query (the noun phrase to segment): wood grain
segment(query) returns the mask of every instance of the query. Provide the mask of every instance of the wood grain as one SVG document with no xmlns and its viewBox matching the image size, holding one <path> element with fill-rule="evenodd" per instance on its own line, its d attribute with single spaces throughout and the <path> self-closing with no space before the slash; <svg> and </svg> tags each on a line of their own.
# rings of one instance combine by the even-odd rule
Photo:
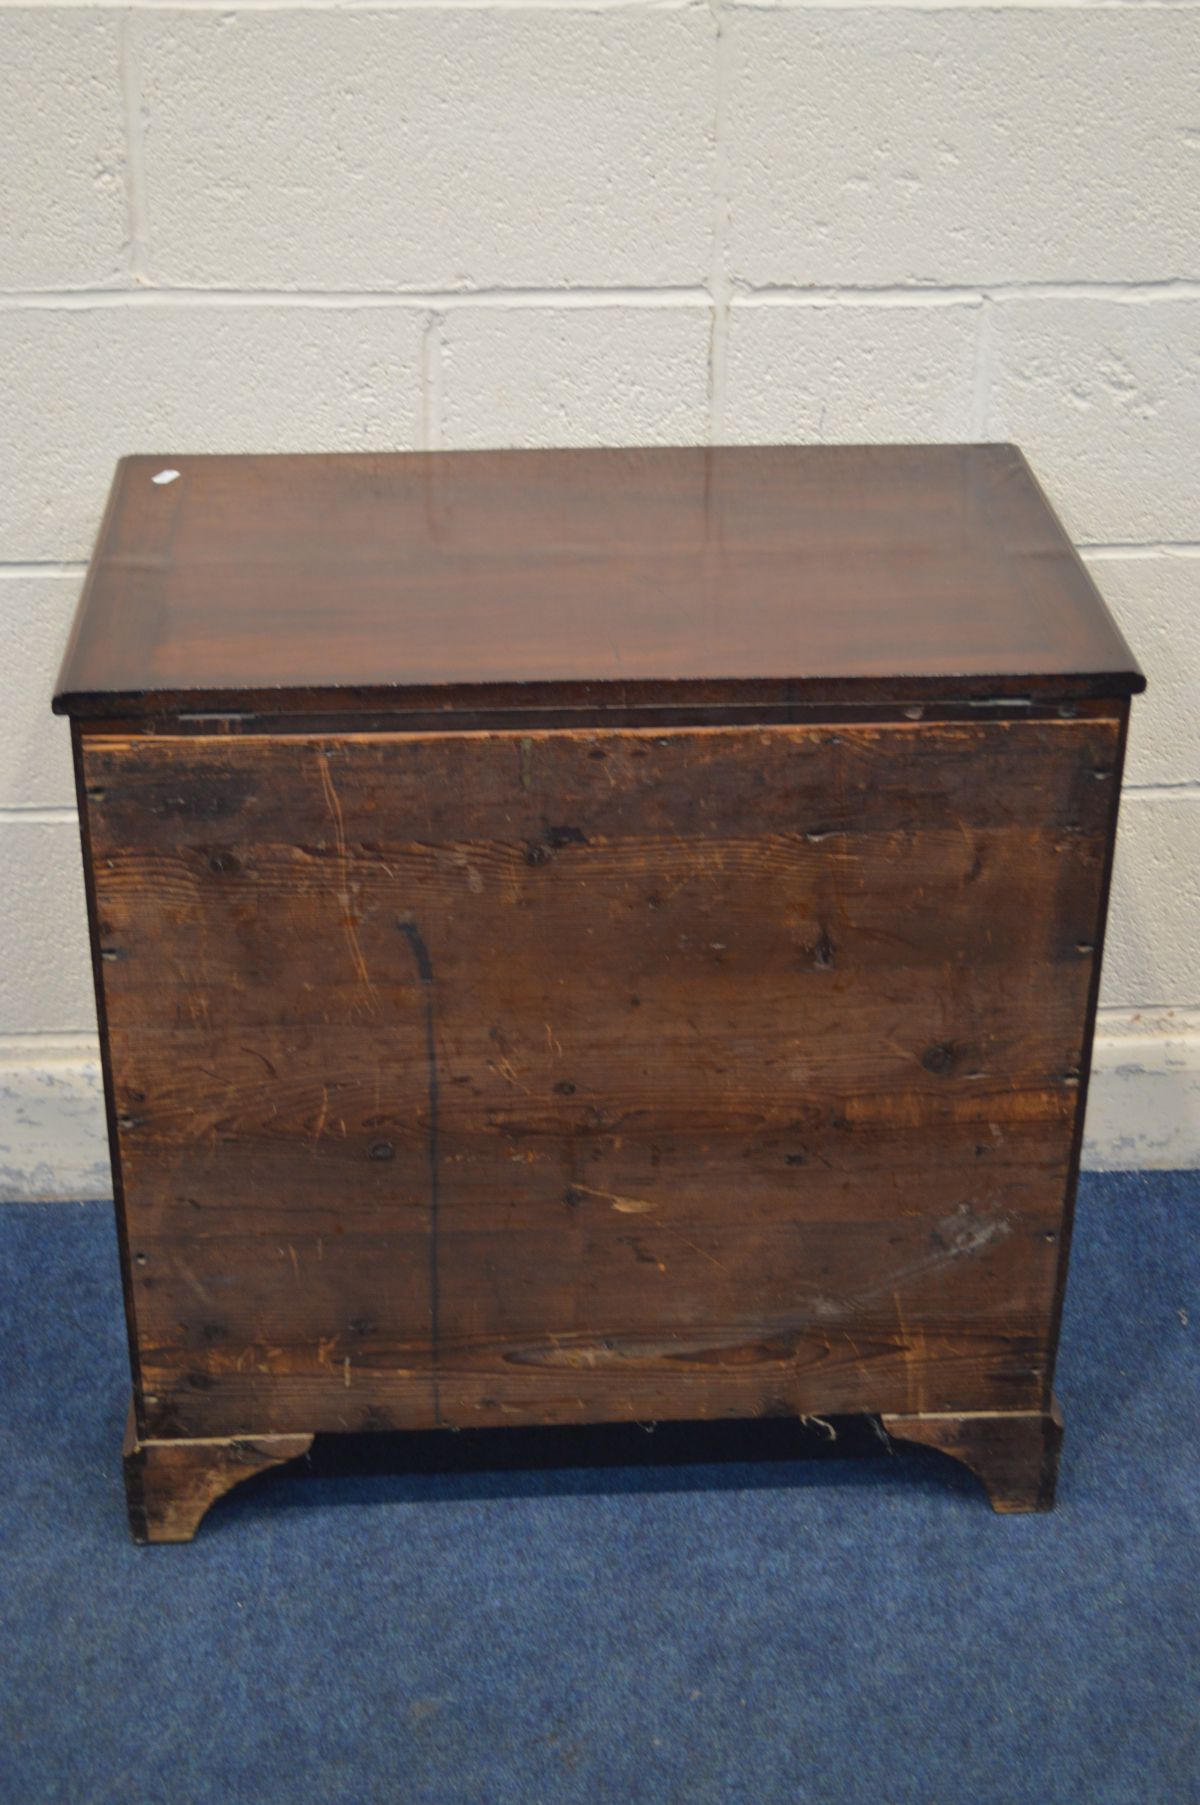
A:
<svg viewBox="0 0 1200 1805">
<path fill-rule="evenodd" d="M 968 1466 L 982 1482 L 995 1511 L 1006 1514 L 1051 1510 L 1054 1503 L 1064 1424 L 1057 1403 L 1052 1400 L 1048 1409 L 1027 1413 L 895 1415 L 883 1414 L 883 1428 L 896 1440 L 923 1444 Z"/>
<path fill-rule="evenodd" d="M 86 734 L 83 767 L 142 1387 L 142 1435 L 198 1438 L 256 1432 L 868 1410 L 908 1414 L 1041 1409 L 1114 792 L 1119 720 L 1082 719 L 510 733 L 185 736 Z"/>
<path fill-rule="evenodd" d="M 1144 686 L 1136 664 L 1017 448 L 1011 446 L 767 446 L 370 455 L 129 458 L 119 466 L 54 705 L 76 717 L 209 710 L 292 711 L 307 706 L 440 708 L 772 704 L 819 699 L 1125 695 Z M 167 464 L 180 476 L 164 487 L 152 479 Z"/>
<path fill-rule="evenodd" d="M 123 1448 L 123 1465 L 131 1533 L 138 1543 L 184 1543 L 191 1540 L 209 1508 L 235 1486 L 272 1468 L 304 1455 L 312 1444 L 312 1434 L 211 1439 L 142 1440 L 138 1437 L 135 1413 L 131 1407 Z"/>
</svg>

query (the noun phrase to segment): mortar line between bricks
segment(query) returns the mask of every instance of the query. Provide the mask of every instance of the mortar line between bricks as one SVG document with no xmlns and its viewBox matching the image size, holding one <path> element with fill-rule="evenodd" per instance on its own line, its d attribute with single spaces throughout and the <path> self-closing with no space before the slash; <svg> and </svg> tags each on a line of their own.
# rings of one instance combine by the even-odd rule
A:
<svg viewBox="0 0 1200 1805">
<path fill-rule="evenodd" d="M 1129 798 L 1162 797 L 1174 800 L 1178 799 L 1189 800 L 1200 797 L 1200 780 L 1181 780 L 1177 782 L 1165 782 L 1141 784 L 1124 782 L 1121 791 L 1122 799 Z"/>
<path fill-rule="evenodd" d="M 1178 1004 L 1156 1005 L 1100 1004 L 1097 1010 L 1097 1027 L 1104 1025 L 1113 1038 L 1133 1037 L 1150 1039 L 1179 1037 L 1186 1038 L 1200 1032 L 1200 1015 L 1195 1004 Z M 1148 1025 L 1143 1018 L 1148 1016 L 1152 1019 Z"/>
<path fill-rule="evenodd" d="M 647 287 L 486 288 L 477 290 L 372 290 L 157 287 L 0 291 L 0 311 L 58 311 L 130 308 L 212 307 L 385 308 L 446 312 L 469 308 L 537 308 L 584 309 L 614 306 L 651 308 L 710 307 L 714 303 L 710 285 Z M 730 303 L 733 308 L 870 306 L 941 307 L 1036 300 L 1104 301 L 1130 305 L 1149 305 L 1200 300 L 1200 280 L 1169 279 L 1161 282 L 1121 283 L 1044 282 L 947 286 L 850 286 L 752 288 L 735 279 L 731 282 Z"/>
<path fill-rule="evenodd" d="M 993 306 L 986 297 L 982 302 L 976 332 L 975 355 L 972 394 L 972 430 L 975 437 L 981 440 L 986 437 L 990 409 L 994 359 Z"/>
<path fill-rule="evenodd" d="M 709 0 L 0 0 L 0 11 L 30 8 L 37 10 L 94 11 L 214 13 L 333 12 L 344 14 L 363 14 L 458 11 L 513 12 L 533 14 L 671 13 L 696 10 Z M 732 9 L 742 13 L 896 11 L 914 11 L 939 13 L 1057 11 L 1142 13 L 1156 10 L 1182 14 L 1200 9 L 1200 0 L 724 0 Z"/>
<path fill-rule="evenodd" d="M 125 141 L 125 191 L 127 212 L 129 275 L 136 283 L 148 277 L 148 214 L 144 157 L 143 106 L 140 62 L 134 40 L 135 26 L 131 11 L 125 10 L 118 23 L 118 57 Z"/>
<path fill-rule="evenodd" d="M 13 561 L 0 561 L 0 580 L 36 577 L 62 577 L 81 578 L 88 568 L 86 560 L 74 561 L 53 560 L 39 561 Z"/>
<path fill-rule="evenodd" d="M 84 1030 L 65 1030 L 43 1029 L 26 1033 L 12 1032 L 0 1034 L 0 1061 L 10 1061 L 17 1055 L 25 1056 L 39 1053 L 43 1056 L 57 1054 L 60 1058 L 99 1057 L 99 1044 L 97 1036 Z"/>
<path fill-rule="evenodd" d="M 916 11 L 933 13 L 1059 11 L 1101 12 L 1186 11 L 1197 10 L 1193 0 L 729 0 L 737 11 L 746 13 L 823 11 L 834 12 L 879 11 Z M 265 0 L 265 4 L 284 4 L 287 0 Z"/>
<path fill-rule="evenodd" d="M 444 315 L 435 309 L 428 313 L 422 338 L 421 359 L 422 420 L 421 429 L 423 448 L 428 451 L 440 450 L 442 446 L 444 402 L 443 365 L 444 353 L 443 329 Z"/>
<path fill-rule="evenodd" d="M 78 818 L 75 807 L 64 805 L 37 807 L 22 807 L 18 805 L 0 806 L 0 825 L 48 825 L 75 824 Z"/>
<path fill-rule="evenodd" d="M 110 11 L 190 13 L 334 12 L 364 15 L 471 10 L 531 13 L 672 13 L 699 9 L 707 0 L 0 0 L 0 11 L 31 7 L 41 10 L 55 7 L 70 11 Z M 1085 0 L 1034 0 L 1037 5 L 1083 4 Z M 1122 5 L 1147 7 L 1161 0 L 1119 0 Z M 1000 6 L 1030 4 L 1032 0 L 1000 0 Z M 1089 5 L 1117 4 L 1117 0 L 1086 0 Z M 1172 0 L 1176 8 L 1188 5 L 1190 0 Z M 979 4 L 982 0 L 964 0 L 964 4 Z M 853 0 L 855 7 L 868 0 Z"/>
<path fill-rule="evenodd" d="M 730 20 L 723 0 L 708 0 L 714 28 L 713 59 L 713 147 L 711 217 L 711 260 L 708 286 L 712 305 L 709 354 L 709 443 L 721 443 L 724 434 L 730 306 L 733 291 L 728 269 L 731 222 L 730 161 L 726 135 L 726 104 L 731 72 Z"/>
<path fill-rule="evenodd" d="M 1098 561 L 1113 559 L 1200 558 L 1200 542 L 1159 540 L 1151 542 L 1112 542 L 1092 544 L 1079 543 L 1076 549 L 1085 557 Z"/>
<path fill-rule="evenodd" d="M 1189 278 L 1166 278 L 1133 282 L 1091 282 L 1074 280 L 990 282 L 955 284 L 883 284 L 879 285 L 829 284 L 820 286 L 754 285 L 735 279 L 735 304 L 750 307 L 809 305 L 939 305 L 1038 300 L 1099 300 L 1138 304 L 1200 299 L 1200 280 Z"/>
<path fill-rule="evenodd" d="M 152 287 L 0 292 L 0 311 L 74 310 L 85 311 L 97 308 L 246 307 L 250 306 L 345 309 L 389 308 L 427 312 L 475 307 L 484 308 L 559 307 L 564 309 L 638 305 L 645 308 L 710 307 L 711 296 L 703 284 L 674 287 L 630 288 L 501 288 L 472 290 L 360 290 Z"/>
</svg>

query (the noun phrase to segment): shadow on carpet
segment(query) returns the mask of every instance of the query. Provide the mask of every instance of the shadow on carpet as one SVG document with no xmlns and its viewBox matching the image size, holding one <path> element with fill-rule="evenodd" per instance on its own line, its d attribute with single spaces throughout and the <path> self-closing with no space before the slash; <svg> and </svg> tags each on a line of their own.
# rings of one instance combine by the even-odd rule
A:
<svg viewBox="0 0 1200 1805">
<path fill-rule="evenodd" d="M 0 1328 L 4 1345 L 0 1797 L 9 1805 L 201 1805 L 807 1805 L 1186 1805 L 1200 1799 L 1197 1613 L 1200 1174 L 1089 1175 L 1083 1179 L 1057 1389 L 1068 1422 L 1057 1510 L 1050 1516 L 997 1518 L 964 1470 L 919 1449 L 888 1456 L 851 1431 L 827 1459 L 788 1457 L 804 1443 L 788 1425 L 762 1424 L 706 1437 L 699 1462 L 673 1431 L 542 1439 L 503 1452 L 494 1438 L 423 1437 L 400 1472 L 397 1443 L 367 1451 L 353 1470 L 319 1443 L 312 1473 L 291 1469 L 241 1487 L 211 1513 L 192 1547 L 136 1550 L 127 1538 L 118 1453 L 128 1395 L 115 1249 L 109 1205 L 0 1205 Z"/>
</svg>

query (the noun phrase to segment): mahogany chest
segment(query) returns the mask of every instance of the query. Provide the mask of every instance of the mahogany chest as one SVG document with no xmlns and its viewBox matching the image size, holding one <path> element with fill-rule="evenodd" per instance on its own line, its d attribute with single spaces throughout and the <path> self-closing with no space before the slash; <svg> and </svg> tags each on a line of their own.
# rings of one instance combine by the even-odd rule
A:
<svg viewBox="0 0 1200 1805">
<path fill-rule="evenodd" d="M 335 1431 L 861 1413 L 967 1461 L 1002 1510 L 1051 1504 L 1061 1429 L 1052 1394 L 1129 699 L 1144 679 L 1017 449 L 980 446 L 690 449 L 128 459 L 119 466 L 54 703 L 72 718 L 133 1380 L 125 1470 L 136 1537 L 184 1541 L 227 1486 Z"/>
</svg>

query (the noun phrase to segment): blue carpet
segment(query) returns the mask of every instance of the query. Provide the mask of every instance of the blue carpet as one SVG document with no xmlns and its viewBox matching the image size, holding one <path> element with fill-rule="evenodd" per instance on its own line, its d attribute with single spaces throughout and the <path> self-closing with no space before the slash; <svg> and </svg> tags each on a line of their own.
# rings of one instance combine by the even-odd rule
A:
<svg viewBox="0 0 1200 1805">
<path fill-rule="evenodd" d="M 549 1471 L 275 1476 L 237 1491 L 212 1513 L 191 1548 L 136 1550 L 127 1539 L 117 1450 L 127 1403 L 111 1210 L 98 1204 L 0 1207 L 0 1327 L 3 1455 L 0 1798 L 8 1805 L 61 1801 L 131 1805 L 376 1805 L 658 1805 L 1021 1805 L 1174 1805 L 1200 1799 L 1197 1699 L 1197 1358 L 1200 1174 L 1092 1175 L 1083 1182 L 1058 1388 L 1068 1422 L 1058 1509 L 1051 1517 L 997 1518 L 970 1477 L 935 1455 Z"/>
</svg>

